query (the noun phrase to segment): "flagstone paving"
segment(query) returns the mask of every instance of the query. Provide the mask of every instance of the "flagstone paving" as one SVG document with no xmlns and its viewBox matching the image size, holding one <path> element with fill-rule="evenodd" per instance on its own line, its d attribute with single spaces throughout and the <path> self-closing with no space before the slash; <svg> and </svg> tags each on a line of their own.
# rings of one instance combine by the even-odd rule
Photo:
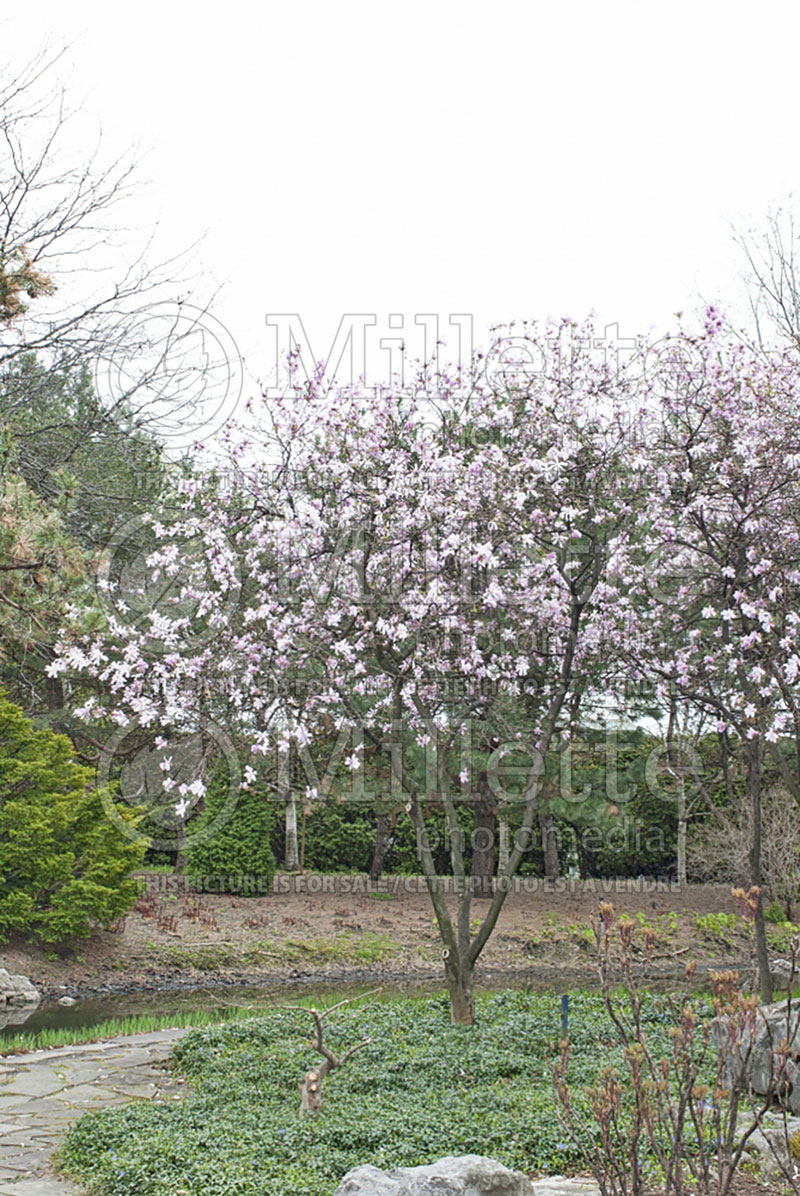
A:
<svg viewBox="0 0 800 1196">
<path fill-rule="evenodd" d="M 184 1083 L 161 1067 L 172 1045 L 186 1030 L 170 1029 L 150 1033 L 114 1038 L 97 1043 L 39 1051 L 22 1055 L 0 1056 L 0 1196 L 79 1196 L 80 1189 L 53 1174 L 49 1158 L 71 1122 L 87 1111 L 128 1103 L 132 1099 L 163 1101 L 182 1099 Z M 554 1177 L 534 1183 L 535 1196 L 598 1196 L 598 1187 L 590 1181 Z"/>
<path fill-rule="evenodd" d="M 87 1111 L 127 1103 L 133 1099 L 164 1101 L 181 1097 L 185 1084 L 160 1068 L 172 1045 L 186 1030 L 170 1029 L 144 1034 L 120 1037 L 95 1043 L 0 1057 L 0 1196 L 74 1196 L 80 1189 L 54 1175 L 48 1160 L 70 1123 Z"/>
</svg>

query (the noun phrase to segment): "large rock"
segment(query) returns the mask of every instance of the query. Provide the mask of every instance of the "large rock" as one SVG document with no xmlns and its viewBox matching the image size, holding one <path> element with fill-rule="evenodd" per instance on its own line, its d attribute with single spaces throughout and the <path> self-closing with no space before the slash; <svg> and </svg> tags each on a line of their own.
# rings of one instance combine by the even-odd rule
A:
<svg viewBox="0 0 800 1196">
<path fill-rule="evenodd" d="M 10 974 L 6 969 L 0 968 L 0 1008 L 11 1006 L 35 1006 L 39 1004 L 40 995 L 37 989 L 27 977 L 20 975 Z"/>
<path fill-rule="evenodd" d="M 777 958 L 770 961 L 770 971 L 774 990 L 788 991 L 790 986 L 795 987 L 800 980 L 800 963 L 794 964 L 789 960 Z M 759 991 L 760 985 L 758 971 L 756 968 L 751 975 L 745 977 L 741 984 L 742 992 L 748 994 Z"/>
<path fill-rule="evenodd" d="M 761 1126 L 750 1135 L 745 1146 L 745 1153 L 759 1165 L 762 1179 L 766 1183 L 773 1182 L 793 1173 L 800 1157 L 800 1118 L 767 1113 L 762 1120 Z M 737 1125 L 738 1132 L 749 1126 L 748 1117 L 744 1117 Z"/>
<path fill-rule="evenodd" d="M 345 1175 L 336 1191 L 335 1196 L 536 1196 L 536 1190 L 532 1182 L 522 1173 L 509 1170 L 497 1161 L 477 1155 L 447 1157 L 429 1165 L 410 1168 L 400 1168 L 385 1172 L 371 1165 L 358 1166 Z"/>
<path fill-rule="evenodd" d="M 718 1020 L 714 1026 L 714 1040 L 726 1056 L 725 1079 L 729 1088 L 735 1079 L 739 1082 L 743 1079 L 755 1094 L 771 1097 L 784 1108 L 796 1115 L 800 1114 L 800 1002 L 793 1001 L 789 1009 L 787 1001 L 757 1007 L 755 1031 L 746 1029 L 735 1047 L 731 1048 L 725 1027 Z M 779 1047 L 784 1040 L 789 1043 L 785 1074 L 778 1084 L 777 1070 L 783 1065 Z"/>
<path fill-rule="evenodd" d="M 334 1196 L 599 1196 L 599 1188 L 592 1180 L 567 1178 L 555 1176 L 532 1182 L 521 1173 L 509 1170 L 495 1160 L 479 1156 L 445 1157 L 432 1165 L 383 1171 L 371 1165 L 356 1167 L 346 1174 Z"/>
</svg>

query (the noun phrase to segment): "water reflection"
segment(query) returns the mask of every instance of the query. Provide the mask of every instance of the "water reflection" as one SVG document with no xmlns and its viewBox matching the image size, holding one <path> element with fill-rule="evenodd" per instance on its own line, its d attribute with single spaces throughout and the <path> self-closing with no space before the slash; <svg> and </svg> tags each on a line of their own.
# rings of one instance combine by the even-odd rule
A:
<svg viewBox="0 0 800 1196">
<path fill-rule="evenodd" d="M 31 1004 L 22 1006 L 7 1006 L 0 1008 L 0 1037 L 6 1028 L 11 1028 L 12 1031 L 28 1021 L 41 1007 Z"/>
<path fill-rule="evenodd" d="M 0 1041 L 12 1038 L 24 1027 L 25 1036 L 44 1030 L 63 1028 L 85 1029 L 110 1020 L 149 1015 L 163 1016 L 197 1010 L 221 1012 L 235 1008 L 258 1010 L 298 1000 L 306 1004 L 350 997 L 375 988 L 375 982 L 313 982 L 279 981 L 264 985 L 226 985 L 145 991 L 82 998 L 70 1007 L 63 1007 L 55 1000 L 44 1000 L 37 1008 L 0 1010 L 0 1016 L 7 1013 L 15 1016 L 15 1022 L 0 1023 Z M 433 993 L 443 990 L 440 982 L 431 980 L 411 983 L 386 982 L 377 999 L 386 999 L 400 995 Z M 498 987 L 511 987 L 506 983 Z"/>
<path fill-rule="evenodd" d="M 46 1030 L 62 1028 L 88 1029 L 103 1022 L 135 1016 L 163 1016 L 197 1010 L 205 1010 L 222 1013 L 233 1008 L 258 1010 L 294 1001 L 309 1004 L 345 999 L 374 989 L 377 983 L 382 985 L 377 1000 L 406 996 L 445 993 L 440 979 L 417 980 L 392 978 L 383 981 L 374 979 L 361 981 L 277 980 L 261 985 L 219 985 L 145 991 L 87 997 L 68 1007 L 63 1007 L 55 1000 L 45 1000 L 37 1007 L 0 1009 L 0 1042 L 11 1040 L 22 1031 L 27 1036 Z M 585 975 L 517 973 L 482 977 L 476 986 L 476 993 L 506 989 L 551 993 L 558 998 L 568 992 L 597 990 L 597 983 Z M 647 986 L 654 991 L 685 988 L 685 974 L 681 971 L 649 981 Z M 696 975 L 693 988 L 703 987 L 704 975 Z"/>
</svg>

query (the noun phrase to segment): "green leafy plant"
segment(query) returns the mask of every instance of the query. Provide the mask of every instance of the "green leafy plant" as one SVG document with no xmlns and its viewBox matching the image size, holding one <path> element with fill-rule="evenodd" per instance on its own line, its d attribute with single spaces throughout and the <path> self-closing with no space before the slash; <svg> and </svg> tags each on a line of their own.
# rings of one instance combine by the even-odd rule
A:
<svg viewBox="0 0 800 1196">
<path fill-rule="evenodd" d="M 566 929 L 569 936 L 578 941 L 579 944 L 589 944 L 594 943 L 595 939 L 594 933 L 591 926 L 583 923 L 570 923 Z"/>
<path fill-rule="evenodd" d="M 770 924 L 767 928 L 767 937 L 770 949 L 783 953 L 790 951 L 800 932 L 800 927 L 792 922 L 783 921 L 778 925 Z"/>
<path fill-rule="evenodd" d="M 355 1042 L 371 1037 L 374 1049 L 361 1051 L 326 1078 L 327 1099 L 317 1118 L 299 1116 L 296 1082 L 319 1058 L 304 1040 L 308 1028 L 295 1011 L 275 1007 L 249 1019 L 190 1031 L 174 1048 L 173 1067 L 190 1081 L 184 1099 L 160 1105 L 142 1102 L 85 1116 L 71 1128 L 62 1149 L 63 1166 L 89 1188 L 110 1196 L 210 1196 L 259 1196 L 265 1192 L 329 1196 L 349 1168 L 369 1161 L 382 1168 L 419 1165 L 448 1154 L 486 1153 L 524 1172 L 576 1170 L 581 1157 L 557 1125 L 550 1086 L 541 1083 L 560 1023 L 560 1001 L 545 993 L 503 992 L 476 997 L 480 1015 L 477 1027 L 452 1026 L 447 996 L 377 999 L 367 1008 L 340 1009 L 325 1032 L 325 1042 L 338 1057 Z M 600 996 L 575 993 L 571 1001 L 574 1070 L 588 1081 L 597 1073 L 597 1041 L 610 1039 L 611 1030 Z"/>
<path fill-rule="evenodd" d="M 730 934 L 738 929 L 741 925 L 741 918 L 732 913 L 720 912 L 716 913 L 712 912 L 704 915 L 698 914 L 694 915 L 694 923 L 696 931 L 706 938 L 717 938 L 723 940 L 726 944 L 730 939 Z"/>
</svg>

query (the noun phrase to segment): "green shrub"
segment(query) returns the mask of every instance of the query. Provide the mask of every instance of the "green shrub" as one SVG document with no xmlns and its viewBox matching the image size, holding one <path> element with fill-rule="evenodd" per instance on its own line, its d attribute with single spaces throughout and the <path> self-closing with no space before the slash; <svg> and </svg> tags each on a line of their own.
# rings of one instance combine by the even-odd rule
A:
<svg viewBox="0 0 800 1196">
<path fill-rule="evenodd" d="M 377 834 L 377 814 L 374 807 L 364 802 L 340 801 L 330 798 L 315 801 L 306 817 L 303 862 L 305 870 L 329 873 L 364 873 L 369 871 L 375 850 Z M 410 817 L 402 807 L 391 812 L 382 871 L 387 874 L 421 875 L 421 864 L 417 850 L 416 832 Z M 448 874 L 451 867 L 448 842 L 445 832 L 445 818 L 442 809 L 432 805 L 425 810 L 426 830 L 437 870 L 442 874 Z M 466 805 L 460 805 L 457 809 L 458 823 L 465 835 L 464 856 L 467 867 L 471 866 L 471 849 L 470 838 L 473 826 L 473 810 Z M 276 818 L 272 834 L 272 846 L 276 859 L 283 862 L 285 845 L 282 821 Z"/>
<path fill-rule="evenodd" d="M 374 852 L 376 839 L 376 816 L 370 807 L 354 803 L 337 803 L 333 798 L 314 803 L 312 812 L 306 817 L 304 867 L 311 871 L 361 873 L 369 870 Z"/>
<path fill-rule="evenodd" d="M 17 706 L 0 697 L 0 939 L 15 931 L 48 944 L 90 935 L 96 925 L 106 925 L 129 910 L 137 897 L 137 886 L 129 872 L 141 863 L 144 846 L 125 835 L 108 816 L 134 825 L 137 815 L 127 807 L 112 804 L 108 795 L 89 788 L 93 770 L 75 763 L 71 741 L 48 730 L 37 731 Z"/>
<path fill-rule="evenodd" d="M 411 875 L 421 875 L 422 867 L 418 852 L 416 831 L 409 815 L 403 810 L 398 815 L 388 837 L 384 868 L 387 873 Z M 426 834 L 437 872 L 446 876 L 451 870 L 448 838 L 446 834 L 445 817 L 442 808 L 433 804 L 424 807 Z M 463 853 L 466 869 L 471 870 L 472 857 L 471 838 L 474 825 L 474 813 L 471 807 L 463 804 L 455 807 L 459 826 L 464 835 Z"/>
<path fill-rule="evenodd" d="M 239 789 L 238 794 L 230 794 L 228 767 L 223 765 L 214 774 L 205 796 L 205 811 L 190 823 L 188 831 L 190 845 L 187 852 L 186 875 L 199 889 L 208 888 L 215 892 L 229 892 L 244 895 L 257 895 L 271 889 L 275 868 L 275 861 L 270 841 L 273 822 L 272 811 L 265 792 L 257 787 Z"/>
</svg>

